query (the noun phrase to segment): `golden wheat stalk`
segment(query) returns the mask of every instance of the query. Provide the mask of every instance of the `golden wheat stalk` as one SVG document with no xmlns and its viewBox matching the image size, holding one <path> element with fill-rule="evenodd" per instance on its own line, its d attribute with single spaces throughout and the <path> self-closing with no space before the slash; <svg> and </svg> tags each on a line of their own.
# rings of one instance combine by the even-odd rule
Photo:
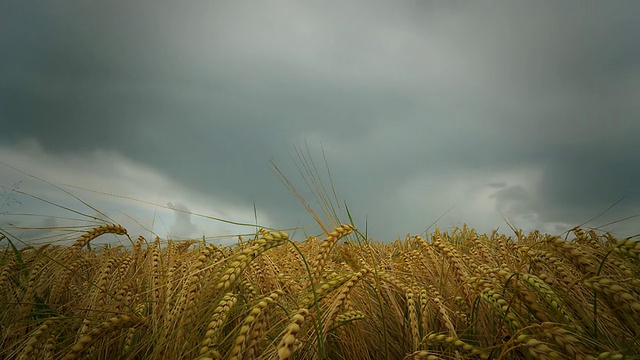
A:
<svg viewBox="0 0 640 360">
<path fill-rule="evenodd" d="M 127 230 L 120 225 L 116 224 L 107 224 L 105 225 L 99 226 L 89 230 L 82 235 L 80 237 L 72 246 L 72 248 L 79 249 L 83 248 L 86 245 L 92 240 L 104 234 L 109 233 L 119 235 L 127 235 Z"/>
</svg>

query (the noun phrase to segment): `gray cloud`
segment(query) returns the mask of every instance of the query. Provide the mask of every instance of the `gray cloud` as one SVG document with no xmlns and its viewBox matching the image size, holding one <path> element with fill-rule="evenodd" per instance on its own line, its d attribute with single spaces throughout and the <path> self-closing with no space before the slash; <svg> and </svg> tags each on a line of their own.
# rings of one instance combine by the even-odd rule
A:
<svg viewBox="0 0 640 360">
<path fill-rule="evenodd" d="M 193 238 L 198 236 L 199 229 L 197 225 L 192 222 L 191 217 L 190 211 L 185 205 L 178 203 L 168 203 L 167 205 L 170 209 L 174 210 L 175 216 L 174 223 L 170 226 L 169 230 L 169 234 L 174 238 Z"/>
<path fill-rule="evenodd" d="M 371 225 L 384 238 L 419 230 L 457 203 L 457 207 L 441 221 L 452 225 L 467 222 L 486 231 L 504 224 L 497 210 L 503 208 L 531 226 L 581 223 L 602 211 L 622 196 L 624 200 L 607 215 L 613 220 L 640 212 L 638 144 L 640 105 L 640 47 L 637 43 L 639 5 L 635 2 L 595 2 L 586 7 L 559 1 L 513 2 L 439 2 L 417 3 L 351 2 L 242 4 L 157 1 L 150 3 L 123 3 L 3 5 L 6 21 L 0 22 L 0 40 L 11 52 L 0 60 L 0 117 L 4 120 L 0 143 L 14 147 L 25 138 L 35 139 L 53 156 L 91 153 L 95 150 L 115 151 L 126 159 L 151 167 L 200 194 L 243 207 L 265 209 L 276 226 L 294 226 L 302 217 L 294 198 L 268 169 L 271 158 L 293 175 L 297 172 L 288 158 L 294 144 L 309 142 L 319 161 L 318 144 L 323 143 L 340 195 L 361 213 L 380 223 Z M 535 172 L 535 181 L 515 174 Z M 466 211 L 477 207 L 493 216 Z M 632 219 L 625 231 L 640 224 Z"/>
</svg>

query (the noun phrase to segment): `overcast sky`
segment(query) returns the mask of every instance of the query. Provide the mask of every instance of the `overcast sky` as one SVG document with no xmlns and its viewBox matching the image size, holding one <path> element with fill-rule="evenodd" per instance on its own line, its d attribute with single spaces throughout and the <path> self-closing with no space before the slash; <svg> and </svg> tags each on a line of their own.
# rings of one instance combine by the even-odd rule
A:
<svg viewBox="0 0 640 360">
<path fill-rule="evenodd" d="M 156 1 L 23 1 L 0 4 L 0 162 L 59 186 L 62 190 L 0 164 L 0 222 L 29 227 L 60 225 L 71 214 L 19 193 L 27 193 L 90 215 L 96 213 L 63 191 L 68 191 L 137 233 L 136 222 L 164 238 L 211 237 L 254 230 L 176 211 L 181 210 L 239 222 L 255 223 L 254 203 L 259 225 L 283 228 L 305 226 L 296 237 L 320 233 L 313 220 L 271 169 L 274 161 L 313 206 L 314 202 L 295 166 L 296 149 L 308 147 L 320 174 L 326 175 L 322 146 L 339 200 L 348 204 L 357 226 L 379 240 L 392 240 L 407 233 L 419 234 L 435 221 L 442 230 L 466 223 L 482 232 L 509 232 L 505 218 L 518 228 L 557 234 L 593 218 L 621 199 L 612 209 L 585 227 L 596 227 L 640 213 L 640 3 L 636 1 L 326 1 L 320 2 Z M 640 233 L 640 216 L 602 228 L 623 237 Z"/>
</svg>

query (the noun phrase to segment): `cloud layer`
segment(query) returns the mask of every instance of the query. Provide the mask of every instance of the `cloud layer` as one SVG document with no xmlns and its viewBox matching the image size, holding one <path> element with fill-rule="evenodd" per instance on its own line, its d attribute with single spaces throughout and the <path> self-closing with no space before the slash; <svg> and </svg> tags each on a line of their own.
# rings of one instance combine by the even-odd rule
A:
<svg viewBox="0 0 640 360">
<path fill-rule="evenodd" d="M 305 3 L 281 1 L 258 4 L 156 1 L 152 3 L 126 3 L 3 5 L 0 39 L 11 52 L 0 60 L 0 104 L 2 160 L 51 181 L 50 163 L 64 167 L 55 180 L 156 202 L 157 191 L 189 190 L 193 201 L 168 194 L 163 203 L 220 212 L 219 203 L 236 210 L 225 210 L 229 215 L 253 214 L 253 204 L 276 226 L 287 227 L 310 223 L 310 218 L 268 168 L 273 159 L 295 180 L 297 171 L 289 157 L 297 145 L 309 145 L 319 167 L 324 166 L 319 144 L 324 148 L 339 195 L 378 239 L 392 239 L 407 232 L 418 233 L 453 207 L 439 222 L 442 228 L 468 223 L 482 231 L 506 227 L 503 216 L 522 228 L 558 232 L 593 218 L 621 198 L 625 198 L 591 227 L 640 213 L 640 146 L 636 138 L 640 131 L 640 47 L 637 42 L 639 5 L 635 2 L 596 2 L 583 6 L 558 1 L 389 3 L 376 1 Z M 629 235 L 637 234 L 640 221 L 635 218 L 608 228 Z M 178 217 L 174 229 L 195 235 L 195 225 Z M 41 147 L 38 153 L 19 154 L 27 139 Z M 94 161 L 120 168 L 91 168 L 91 180 L 83 169 Z M 124 182 L 121 174 L 139 174 Z"/>
</svg>

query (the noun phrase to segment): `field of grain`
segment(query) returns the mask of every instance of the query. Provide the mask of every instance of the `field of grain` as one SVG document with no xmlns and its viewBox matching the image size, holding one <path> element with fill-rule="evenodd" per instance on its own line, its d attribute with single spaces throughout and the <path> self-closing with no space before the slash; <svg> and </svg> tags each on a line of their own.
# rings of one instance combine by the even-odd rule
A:
<svg viewBox="0 0 640 360">
<path fill-rule="evenodd" d="M 0 257 L 0 359 L 480 359 L 640 359 L 640 243 L 631 239 L 622 239 L 577 228 L 562 238 L 536 233 L 511 235 L 479 234 L 465 226 L 447 232 L 436 230 L 426 238 L 410 236 L 389 244 L 368 239 L 350 224 L 340 225 L 322 236 L 291 240 L 286 232 L 262 230 L 232 246 L 216 246 L 198 240 L 178 242 L 129 237 L 125 229 L 112 223 L 80 232 L 72 246 L 51 244 L 37 247 L 16 248 L 10 238 L 1 239 L 4 249 Z M 103 236 L 115 236 L 131 240 L 131 246 L 90 246 L 93 239 Z"/>
</svg>

